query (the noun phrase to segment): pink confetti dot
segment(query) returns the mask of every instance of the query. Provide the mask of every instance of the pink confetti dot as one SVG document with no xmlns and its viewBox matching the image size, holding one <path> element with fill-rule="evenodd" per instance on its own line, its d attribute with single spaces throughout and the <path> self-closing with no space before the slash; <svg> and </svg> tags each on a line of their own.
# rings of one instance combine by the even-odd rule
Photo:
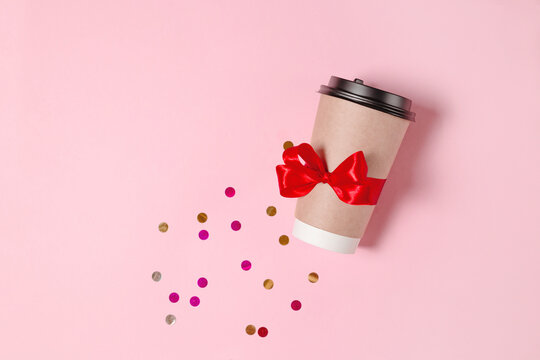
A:
<svg viewBox="0 0 540 360">
<path fill-rule="evenodd" d="M 241 226 L 241 223 L 238 221 L 236 220 L 232 222 L 231 225 L 232 230 L 236 231 L 240 230 Z"/>
<path fill-rule="evenodd" d="M 295 311 L 297 311 L 301 309 L 302 305 L 300 301 L 296 300 L 295 300 L 291 302 L 291 308 Z"/>
<path fill-rule="evenodd" d="M 245 271 L 246 271 L 250 270 L 252 265 L 250 261 L 247 260 L 243 260 L 241 264 L 241 268 Z"/>
<path fill-rule="evenodd" d="M 175 292 L 171 292 L 169 296 L 169 300 L 173 303 L 175 303 L 179 301 L 179 295 Z"/>
<path fill-rule="evenodd" d="M 225 190 L 225 195 L 230 198 L 234 196 L 235 194 L 235 189 L 232 187 L 227 187 Z"/>
<path fill-rule="evenodd" d="M 194 296 L 190 298 L 190 303 L 193 307 L 197 307 L 200 303 L 200 299 L 196 296 Z"/>
<path fill-rule="evenodd" d="M 208 284 L 208 280 L 206 278 L 202 277 L 200 278 L 199 278 L 197 283 L 200 288 L 205 288 Z"/>
<path fill-rule="evenodd" d="M 205 240 L 208 239 L 209 235 L 208 231 L 204 230 L 201 230 L 199 233 L 199 237 L 201 240 Z"/>
</svg>

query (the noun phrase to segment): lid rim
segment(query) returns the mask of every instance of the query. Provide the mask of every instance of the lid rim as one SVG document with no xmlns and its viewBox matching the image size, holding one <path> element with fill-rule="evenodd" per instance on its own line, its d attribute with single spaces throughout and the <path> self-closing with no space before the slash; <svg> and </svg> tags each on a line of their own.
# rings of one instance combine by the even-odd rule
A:
<svg viewBox="0 0 540 360">
<path fill-rule="evenodd" d="M 365 85 L 362 80 L 358 79 L 352 81 L 333 76 L 332 75 L 327 85 L 321 85 L 318 92 L 323 94 L 340 98 L 368 107 L 411 121 L 415 122 L 415 113 L 410 111 L 412 101 L 404 97 L 380 89 Z"/>
</svg>

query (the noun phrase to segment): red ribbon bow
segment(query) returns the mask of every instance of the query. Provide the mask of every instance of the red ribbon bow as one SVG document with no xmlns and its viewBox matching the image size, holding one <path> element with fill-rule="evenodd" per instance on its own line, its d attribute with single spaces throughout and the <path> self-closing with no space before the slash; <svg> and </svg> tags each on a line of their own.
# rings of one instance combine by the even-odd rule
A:
<svg viewBox="0 0 540 360">
<path fill-rule="evenodd" d="M 368 168 L 362 151 L 358 151 L 347 158 L 332 172 L 328 172 L 322 160 L 317 154 L 310 144 L 303 143 L 297 146 L 291 147 L 283 152 L 284 165 L 276 166 L 280 192 L 282 196 L 292 198 L 305 196 L 319 183 L 328 183 L 333 189 L 340 200 L 352 205 L 375 205 L 378 199 L 386 180 L 367 177 Z M 299 158 L 303 159 L 305 164 L 301 163 Z"/>
</svg>

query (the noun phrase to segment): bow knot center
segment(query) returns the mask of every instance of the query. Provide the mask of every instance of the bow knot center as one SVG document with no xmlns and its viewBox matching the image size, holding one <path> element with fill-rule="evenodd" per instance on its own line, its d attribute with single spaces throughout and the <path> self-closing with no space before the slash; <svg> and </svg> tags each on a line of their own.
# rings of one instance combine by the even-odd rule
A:
<svg viewBox="0 0 540 360">
<path fill-rule="evenodd" d="M 330 173 L 326 172 L 325 172 L 322 177 L 321 180 L 322 183 L 328 183 L 330 178 Z"/>
</svg>

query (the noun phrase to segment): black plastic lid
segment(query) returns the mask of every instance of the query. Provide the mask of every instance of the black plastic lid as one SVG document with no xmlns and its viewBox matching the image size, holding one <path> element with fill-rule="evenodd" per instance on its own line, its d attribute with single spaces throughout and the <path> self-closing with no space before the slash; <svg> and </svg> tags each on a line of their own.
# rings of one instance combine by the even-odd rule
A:
<svg viewBox="0 0 540 360">
<path fill-rule="evenodd" d="M 321 85 L 319 92 L 320 93 L 340 98 L 393 115 L 407 120 L 414 121 L 415 117 L 415 113 L 410 111 L 412 101 L 401 96 L 372 87 L 365 85 L 362 80 L 358 79 L 351 81 L 337 77 L 332 76 L 327 85 Z"/>
</svg>

